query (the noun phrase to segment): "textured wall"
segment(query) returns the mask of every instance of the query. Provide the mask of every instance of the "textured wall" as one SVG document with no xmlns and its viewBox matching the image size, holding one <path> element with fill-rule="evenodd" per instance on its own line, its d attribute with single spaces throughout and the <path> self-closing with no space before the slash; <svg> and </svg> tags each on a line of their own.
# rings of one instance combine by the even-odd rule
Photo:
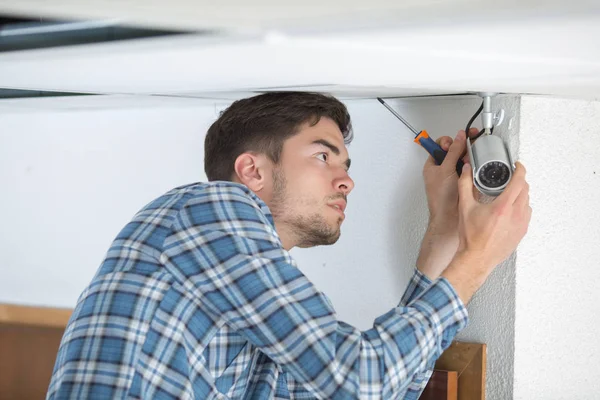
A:
<svg viewBox="0 0 600 400">
<path fill-rule="evenodd" d="M 71 307 L 96 270 L 114 236 L 138 209 L 156 196 L 177 185 L 204 179 L 202 161 L 204 132 L 216 115 L 213 105 L 116 109 L 105 104 L 101 110 L 30 112 L 0 115 L 0 183 L 3 189 L 0 211 L 3 228 L 0 232 L 0 301 Z M 374 319 L 397 304 L 414 267 L 421 239 L 427 224 L 427 211 L 421 172 L 427 154 L 412 142 L 410 132 L 376 100 L 352 100 L 347 102 L 354 122 L 355 140 L 349 148 L 356 188 L 350 196 L 340 241 L 334 246 L 293 251 L 301 268 L 331 299 L 341 319 L 362 329 L 370 328 Z M 469 306 L 471 325 L 460 335 L 460 339 L 488 343 L 488 400 L 511 398 L 513 357 L 514 261 L 496 271 Z M 439 97 L 389 100 L 415 127 L 428 130 L 432 136 L 453 135 L 464 126 L 480 103 L 476 97 Z M 496 131 L 506 136 L 515 151 L 518 144 L 515 136 L 519 121 L 508 122 L 518 114 L 518 100 L 512 96 L 497 99 L 507 111 L 507 119 Z"/>
<path fill-rule="evenodd" d="M 530 198 L 534 212 L 529 232 L 518 252 L 516 274 L 515 372 L 514 399 L 596 399 L 600 397 L 600 341 L 598 335 L 600 311 L 600 213 L 598 202 L 600 195 L 600 102 L 524 96 L 522 100 L 520 149 L 522 158 L 526 164 L 531 188 Z"/>
<path fill-rule="evenodd" d="M 511 399 L 513 386 L 514 326 L 515 294 L 515 253 L 508 260 L 496 268 L 482 288 L 473 298 L 469 307 L 470 316 L 472 323 L 461 333 L 460 338 L 466 341 L 479 341 L 482 337 L 487 345 L 487 400 Z M 493 109 L 505 109 L 505 120 L 494 129 L 494 134 L 503 137 L 515 162 L 519 157 L 519 135 L 520 97 L 500 95 L 493 99 Z"/>
</svg>

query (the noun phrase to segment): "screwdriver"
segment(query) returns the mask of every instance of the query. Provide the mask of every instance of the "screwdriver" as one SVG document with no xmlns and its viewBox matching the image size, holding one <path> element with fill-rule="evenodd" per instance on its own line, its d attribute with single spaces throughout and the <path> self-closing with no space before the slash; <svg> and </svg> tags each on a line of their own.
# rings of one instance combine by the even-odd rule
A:
<svg viewBox="0 0 600 400">
<path fill-rule="evenodd" d="M 435 141 L 431 139 L 428 133 L 424 130 L 419 132 L 413 127 L 391 107 L 382 99 L 378 97 L 379 102 L 382 104 L 395 116 L 408 128 L 416 135 L 414 141 L 416 143 L 422 146 L 434 159 L 437 165 L 441 165 L 446 156 L 447 152 L 440 147 Z M 456 166 L 457 175 L 460 177 L 464 163 L 461 159 L 459 159 Z"/>
</svg>

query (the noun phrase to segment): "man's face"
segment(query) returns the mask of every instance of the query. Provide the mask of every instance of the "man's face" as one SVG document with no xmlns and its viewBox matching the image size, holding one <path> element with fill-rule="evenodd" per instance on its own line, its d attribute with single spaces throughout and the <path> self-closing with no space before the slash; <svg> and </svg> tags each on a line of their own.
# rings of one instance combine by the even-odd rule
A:
<svg viewBox="0 0 600 400">
<path fill-rule="evenodd" d="M 293 237 L 293 241 L 297 247 L 307 247 L 332 244 L 336 242 L 340 235 L 340 227 L 345 217 L 344 210 L 347 203 L 347 196 L 354 187 L 354 183 L 348 174 L 350 162 L 341 131 L 332 119 L 322 118 L 314 127 L 306 124 L 300 129 L 299 133 L 285 141 L 279 163 L 273 171 L 273 192 L 270 207 L 278 230 L 282 230 L 289 237 Z"/>
</svg>

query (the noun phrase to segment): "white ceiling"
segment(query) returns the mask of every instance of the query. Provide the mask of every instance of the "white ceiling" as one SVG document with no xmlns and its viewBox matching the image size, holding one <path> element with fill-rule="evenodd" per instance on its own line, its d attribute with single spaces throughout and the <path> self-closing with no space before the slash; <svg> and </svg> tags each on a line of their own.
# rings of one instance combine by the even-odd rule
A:
<svg viewBox="0 0 600 400">
<path fill-rule="evenodd" d="M 535 93 L 600 99 L 600 1 L 486 1 L 464 0 L 436 1 L 307 1 L 291 4 L 267 0 L 248 2 L 230 0 L 217 2 L 175 0 L 170 2 L 131 0 L 127 2 L 89 0 L 85 2 L 20 0 L 0 2 L 0 12 L 66 17 L 115 18 L 129 24 L 187 28 L 218 28 L 220 33 L 210 36 L 165 37 L 132 42 L 111 43 L 6 53 L 0 53 L 0 87 L 43 90 L 76 91 L 112 94 L 151 94 L 221 98 L 236 98 L 247 92 L 293 88 L 328 91 L 343 97 L 397 96 L 491 91 L 513 93 Z"/>
<path fill-rule="evenodd" d="M 99 18 L 117 18 L 130 24 L 171 28 L 203 29 L 210 28 L 251 32 L 259 32 L 265 29 L 275 29 L 307 31 L 354 29 L 358 27 L 373 28 L 441 24 L 451 25 L 476 21 L 516 19 L 535 17 L 559 17 L 590 14 L 599 10 L 600 6 L 597 0 L 505 0 L 402 0 L 398 1 L 382 0 L 307 0 L 298 1 L 258 0 L 249 1 L 241 0 L 169 0 L 130 0 L 126 1 L 100 0 L 72 1 L 68 0 L 0 0 L 0 10 L 18 14 L 76 18 L 80 19 Z"/>
</svg>

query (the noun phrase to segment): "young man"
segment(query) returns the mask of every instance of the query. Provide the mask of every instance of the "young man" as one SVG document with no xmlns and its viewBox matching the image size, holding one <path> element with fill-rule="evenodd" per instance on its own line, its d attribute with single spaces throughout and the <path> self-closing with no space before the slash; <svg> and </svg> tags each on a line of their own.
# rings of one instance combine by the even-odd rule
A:
<svg viewBox="0 0 600 400">
<path fill-rule="evenodd" d="M 431 218 L 413 278 L 400 304 L 375 320 L 373 328 L 363 332 L 338 320 L 330 302 L 301 272 L 288 252 L 291 248 L 332 244 L 339 238 L 348 196 L 355 185 L 347 173 L 350 166 L 346 144 L 351 140 L 349 116 L 343 103 L 321 94 L 292 93 L 270 93 L 234 102 L 210 128 L 205 140 L 205 169 L 210 182 L 177 187 L 144 207 L 118 235 L 95 277 L 80 297 L 61 344 L 48 394 L 48 399 L 120 398 L 185 399 L 340 399 L 417 398 L 427 382 L 435 361 L 467 322 L 466 304 L 497 264 L 510 255 L 525 234 L 531 214 L 523 167 L 519 164 L 508 189 L 491 204 L 480 204 L 474 198 L 471 172 L 467 165 L 459 180 L 455 172 L 456 161 L 464 154 L 467 142 L 463 131 L 453 140 L 445 136 L 440 142 L 449 152 L 444 164 L 437 167 L 430 158 L 423 169 Z"/>
</svg>

